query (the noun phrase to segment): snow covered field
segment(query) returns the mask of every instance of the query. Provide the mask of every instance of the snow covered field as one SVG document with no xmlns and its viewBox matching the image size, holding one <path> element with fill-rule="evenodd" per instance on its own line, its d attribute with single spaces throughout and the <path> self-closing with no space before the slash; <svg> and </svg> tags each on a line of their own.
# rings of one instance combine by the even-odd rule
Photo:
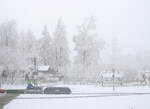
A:
<svg viewBox="0 0 150 109">
<path fill-rule="evenodd" d="M 12 101 L 7 105 L 3 108 L 6 109 L 150 109 L 150 94 L 136 95 L 130 95 L 126 96 L 126 95 L 116 96 L 110 95 L 112 96 L 103 96 L 103 94 L 98 97 L 84 97 L 88 95 L 82 95 L 75 94 L 67 95 L 52 95 L 30 94 L 22 94 Z M 97 87 L 90 85 L 80 86 L 82 85 L 65 85 L 69 87 L 70 87 L 73 93 L 112 93 L 112 87 Z M 150 86 L 137 87 L 133 86 L 135 87 L 118 87 L 115 92 L 120 93 L 118 92 L 135 93 L 150 93 Z M 90 94 L 93 95 L 97 95 L 95 94 Z"/>
</svg>

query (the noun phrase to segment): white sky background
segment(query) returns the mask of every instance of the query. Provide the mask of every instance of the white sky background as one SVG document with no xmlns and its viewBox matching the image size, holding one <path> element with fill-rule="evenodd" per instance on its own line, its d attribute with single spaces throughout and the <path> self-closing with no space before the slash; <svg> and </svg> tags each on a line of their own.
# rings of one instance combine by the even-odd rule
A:
<svg viewBox="0 0 150 109">
<path fill-rule="evenodd" d="M 15 19 L 17 22 L 19 30 L 24 30 L 31 29 L 34 33 L 36 37 L 41 37 L 41 32 L 43 29 L 43 25 L 47 25 L 52 36 L 58 19 L 61 18 L 66 26 L 68 39 L 72 49 L 73 48 L 72 43 L 72 37 L 77 31 L 76 27 L 81 24 L 85 17 L 95 16 L 97 23 L 97 30 L 99 37 L 103 38 L 106 42 L 110 42 L 113 37 L 117 37 L 119 41 L 120 47 L 123 49 L 121 50 L 129 53 L 136 50 L 140 49 L 149 50 L 150 48 L 150 0 L 0 0 L 0 23 L 6 20 L 11 19 Z"/>
</svg>

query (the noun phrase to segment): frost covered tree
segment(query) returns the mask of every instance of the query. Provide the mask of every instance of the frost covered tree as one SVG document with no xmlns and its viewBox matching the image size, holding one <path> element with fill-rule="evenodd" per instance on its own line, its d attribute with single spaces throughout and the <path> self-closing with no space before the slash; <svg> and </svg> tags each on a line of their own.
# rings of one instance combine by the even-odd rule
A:
<svg viewBox="0 0 150 109">
<path fill-rule="evenodd" d="M 34 55 L 34 50 L 36 42 L 35 36 L 34 35 L 32 31 L 30 30 L 29 29 L 26 35 L 25 42 L 26 46 L 25 44 L 25 50 L 32 55 L 33 53 Z"/>
<path fill-rule="evenodd" d="M 26 56 L 27 58 L 26 51 L 26 47 L 25 49 L 26 45 L 25 43 L 26 33 L 23 31 L 19 33 L 19 35 L 18 39 L 19 37 L 18 42 L 18 48 L 17 46 L 18 50 L 18 54 L 19 52 L 18 57 L 20 59 L 19 62 L 20 68 L 21 70 L 25 70 L 27 65 L 27 63 Z"/>
<path fill-rule="evenodd" d="M 17 43 L 17 27 L 16 29 L 17 24 L 16 24 L 15 20 L 9 20 L 11 21 L 7 21 L 1 24 L 0 27 L 0 46 L 3 47 L 8 47 L 13 48 L 11 47 L 16 47 Z"/>
<path fill-rule="evenodd" d="M 14 55 L 16 55 L 16 48 L 18 37 L 17 30 L 16 26 L 17 28 L 17 25 L 15 21 L 16 20 L 9 20 L 11 21 L 7 21 L 1 24 L 0 25 L 0 49 L 1 53 L 0 51 L 0 56 L 4 58 L 1 58 L 1 65 L 7 67 L 12 65 L 9 64 L 13 64 L 16 65 L 17 61 L 16 63 L 16 59 Z"/>
<path fill-rule="evenodd" d="M 28 32 L 22 32 L 20 35 L 19 43 L 18 47 L 20 52 L 20 55 L 19 55 L 21 59 L 20 62 L 21 63 L 22 61 L 22 64 L 25 68 L 26 66 L 24 65 L 28 65 L 32 64 L 32 61 L 31 61 L 33 57 L 37 57 L 37 48 L 36 43 L 37 45 L 37 40 L 36 40 L 34 35 L 33 34 L 31 30 L 26 31 Z"/>
<path fill-rule="evenodd" d="M 10 75 L 12 78 L 13 74 L 12 74 L 14 70 L 16 70 L 19 64 L 18 65 L 18 61 L 17 54 L 18 56 L 17 48 L 18 36 L 17 29 L 17 25 L 15 21 L 16 20 L 10 20 L 5 22 L 4 21 L 1 25 L 0 23 L 0 57 L 3 57 L 0 60 L 0 66 L 2 66 L 5 71 L 6 74 L 4 75 L 7 75 L 10 79 Z"/>
<path fill-rule="evenodd" d="M 87 72 L 85 73 L 91 72 L 95 70 L 94 67 L 98 66 L 100 58 L 100 50 L 104 48 L 104 44 L 105 44 L 103 40 L 98 40 L 96 36 L 97 36 L 96 30 L 96 26 L 94 17 L 89 17 L 91 18 L 87 18 L 78 28 L 78 34 L 74 36 L 73 40 L 75 44 L 75 48 L 74 49 L 77 53 L 77 54 L 74 59 L 74 63 L 76 67 L 77 66 L 80 71 L 78 71 L 83 73 Z M 88 74 L 83 74 L 83 76 L 85 76 Z M 80 76 L 82 75 L 80 72 Z"/>
<path fill-rule="evenodd" d="M 111 64 L 112 68 L 117 68 L 118 70 L 119 66 L 119 61 L 121 56 L 120 52 L 121 54 L 121 48 L 119 48 L 119 45 L 117 37 L 114 37 L 111 42 L 110 46 L 111 56 Z"/>
<path fill-rule="evenodd" d="M 64 68 L 68 65 L 69 65 L 70 61 L 69 58 L 69 54 L 70 50 L 69 52 L 68 42 L 66 36 L 66 32 L 65 27 L 62 21 L 59 19 L 56 26 L 55 33 L 54 31 L 54 36 L 52 46 L 53 60 L 54 58 L 53 63 L 53 65 L 56 65 L 52 67 L 54 67 L 58 70 L 60 70 Z"/>
<path fill-rule="evenodd" d="M 51 49 L 52 48 L 51 45 L 52 41 L 50 35 L 48 31 L 47 26 L 44 26 L 44 30 L 42 32 L 43 37 L 40 39 L 39 40 L 38 44 L 39 43 L 38 49 L 39 55 L 41 59 L 41 64 L 46 65 L 51 65 L 52 60 L 52 56 Z"/>
<path fill-rule="evenodd" d="M 75 51 L 77 51 L 77 55 L 74 60 L 75 64 L 82 64 L 84 66 L 97 65 L 100 58 L 100 49 L 103 49 L 104 48 L 104 44 L 103 40 L 99 40 L 96 38 L 97 34 L 95 32 L 96 27 L 95 20 L 93 17 L 91 17 L 87 19 L 83 22 L 83 24 L 78 27 L 78 31 L 79 31 L 77 35 L 75 35 L 73 41 L 74 41 L 76 45 L 75 46 Z"/>
</svg>

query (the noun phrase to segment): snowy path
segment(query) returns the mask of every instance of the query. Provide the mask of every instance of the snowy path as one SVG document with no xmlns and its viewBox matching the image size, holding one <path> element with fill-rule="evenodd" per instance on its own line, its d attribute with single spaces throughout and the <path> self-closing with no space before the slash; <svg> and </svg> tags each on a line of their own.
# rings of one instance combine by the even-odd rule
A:
<svg viewBox="0 0 150 109">
<path fill-rule="evenodd" d="M 10 103 L 3 108 L 5 109 L 13 109 L 11 108 L 18 109 L 51 109 L 72 109 L 101 109 L 131 109 L 133 106 L 133 109 L 150 109 L 150 102 L 149 104 L 150 99 L 150 95 L 135 95 L 131 96 L 112 96 L 108 97 L 92 98 L 75 98 L 67 99 L 69 98 L 59 99 L 20 99 L 16 99 L 14 100 Z"/>
</svg>

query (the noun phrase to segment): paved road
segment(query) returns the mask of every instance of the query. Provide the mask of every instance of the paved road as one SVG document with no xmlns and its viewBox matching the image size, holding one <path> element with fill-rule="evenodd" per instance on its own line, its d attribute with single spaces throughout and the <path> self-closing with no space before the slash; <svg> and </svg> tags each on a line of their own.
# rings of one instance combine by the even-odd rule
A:
<svg viewBox="0 0 150 109">
<path fill-rule="evenodd" d="M 19 95 L 17 94 L 4 94 L 6 95 L 1 95 L 0 98 L 0 109 L 2 109 L 4 105 L 6 105 L 7 104 L 17 96 Z"/>
</svg>

